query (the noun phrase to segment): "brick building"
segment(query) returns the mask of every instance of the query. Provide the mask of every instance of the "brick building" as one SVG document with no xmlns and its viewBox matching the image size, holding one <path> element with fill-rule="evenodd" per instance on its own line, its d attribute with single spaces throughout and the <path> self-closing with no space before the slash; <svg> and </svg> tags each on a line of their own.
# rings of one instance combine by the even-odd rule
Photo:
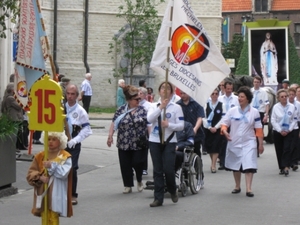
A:
<svg viewBox="0 0 300 225">
<path fill-rule="evenodd" d="M 226 43 L 231 41 L 234 33 L 243 34 L 243 28 L 242 23 L 245 21 L 254 21 L 260 19 L 270 19 L 272 18 L 280 20 L 288 20 L 292 21 L 289 26 L 289 31 L 294 40 L 297 50 L 299 57 L 300 55 L 300 1 L 290 0 L 222 0 L 222 15 L 224 19 L 225 23 L 223 23 L 222 41 Z"/>
</svg>

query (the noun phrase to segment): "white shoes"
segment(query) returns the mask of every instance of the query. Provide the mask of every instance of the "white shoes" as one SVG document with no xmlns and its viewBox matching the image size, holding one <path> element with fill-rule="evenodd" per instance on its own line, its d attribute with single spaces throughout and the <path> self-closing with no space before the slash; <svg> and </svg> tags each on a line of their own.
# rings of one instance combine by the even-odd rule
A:
<svg viewBox="0 0 300 225">
<path fill-rule="evenodd" d="M 143 183 L 141 182 L 137 182 L 137 190 L 140 192 L 142 192 L 144 188 L 143 185 Z"/>
<path fill-rule="evenodd" d="M 131 187 L 125 187 L 124 192 L 123 190 L 123 194 L 127 194 L 132 192 L 132 191 Z"/>
</svg>

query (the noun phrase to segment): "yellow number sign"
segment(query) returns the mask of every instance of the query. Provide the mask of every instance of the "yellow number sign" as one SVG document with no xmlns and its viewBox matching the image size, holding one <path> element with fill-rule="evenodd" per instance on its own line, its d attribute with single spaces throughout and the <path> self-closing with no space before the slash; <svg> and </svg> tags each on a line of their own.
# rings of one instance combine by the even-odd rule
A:
<svg viewBox="0 0 300 225">
<path fill-rule="evenodd" d="M 49 131 L 58 132 L 62 132 L 64 128 L 64 121 L 65 116 L 63 113 L 63 109 L 61 104 L 62 96 L 62 90 L 58 83 L 53 80 L 47 75 L 40 80 L 39 80 L 32 85 L 30 93 L 31 102 L 30 111 L 28 114 L 29 118 L 29 129 L 32 130 Z"/>
</svg>

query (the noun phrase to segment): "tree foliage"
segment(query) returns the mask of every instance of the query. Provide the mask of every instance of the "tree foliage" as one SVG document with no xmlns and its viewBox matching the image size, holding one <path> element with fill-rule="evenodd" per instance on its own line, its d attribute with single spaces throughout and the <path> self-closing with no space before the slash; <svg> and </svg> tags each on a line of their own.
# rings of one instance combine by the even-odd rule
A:
<svg viewBox="0 0 300 225">
<path fill-rule="evenodd" d="M 8 20 L 12 20 L 12 22 L 15 22 L 15 20 L 19 12 L 19 9 L 18 0 L 1 0 L 0 3 L 0 38 L 6 38 L 5 30 L 6 32 L 9 28 L 11 31 L 11 28 L 7 27 L 6 22 Z"/>
<path fill-rule="evenodd" d="M 234 59 L 235 59 L 235 68 L 233 68 L 231 69 L 233 73 L 236 71 L 236 68 L 238 64 L 240 56 L 243 46 L 243 36 L 240 34 L 235 34 L 234 33 L 232 42 L 230 42 L 226 44 L 223 43 L 223 54 L 224 58 L 229 59 L 227 58 Z"/>
<path fill-rule="evenodd" d="M 289 32 L 288 39 L 288 46 L 289 64 L 289 79 L 291 83 L 295 83 L 300 84 L 300 61 L 299 57 L 297 53 L 296 47 L 290 34 Z"/>
<path fill-rule="evenodd" d="M 243 43 L 242 51 L 241 51 L 235 74 L 238 75 L 249 75 L 249 67 L 248 50 L 248 36 L 246 36 L 246 38 L 244 42 Z"/>
<path fill-rule="evenodd" d="M 157 4 L 155 0 L 124 0 L 125 5 L 119 6 L 119 12 L 116 16 L 125 20 L 125 25 L 119 31 L 119 35 L 115 35 L 112 39 L 114 40 L 109 45 L 110 51 L 107 53 L 113 53 L 112 58 L 122 58 L 122 67 L 114 68 L 114 76 L 117 77 L 126 75 L 126 74 L 130 76 L 130 83 L 132 83 L 132 78 L 134 70 L 137 67 L 148 66 L 151 60 L 159 30 L 161 22 L 157 14 L 156 5 L 165 1 L 163 0 L 158 0 Z"/>
</svg>

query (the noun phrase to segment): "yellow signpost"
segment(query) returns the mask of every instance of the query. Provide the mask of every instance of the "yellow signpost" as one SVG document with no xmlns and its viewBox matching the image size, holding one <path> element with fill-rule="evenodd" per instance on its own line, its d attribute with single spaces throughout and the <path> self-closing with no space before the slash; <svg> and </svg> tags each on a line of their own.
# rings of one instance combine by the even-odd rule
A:
<svg viewBox="0 0 300 225">
<path fill-rule="evenodd" d="M 30 92 L 31 105 L 30 110 L 28 114 L 29 118 L 29 130 L 41 130 L 45 132 L 44 139 L 44 145 L 45 159 L 49 158 L 48 157 L 48 131 L 59 132 L 63 132 L 64 128 L 64 120 L 66 116 L 63 113 L 63 109 L 61 105 L 62 96 L 62 90 L 59 84 L 53 80 L 47 75 L 46 75 L 32 85 Z M 59 225 L 59 218 L 51 213 L 48 209 L 48 194 L 46 194 L 44 198 L 44 210 L 42 214 L 42 225 Z M 45 184 L 45 191 L 47 188 L 49 184 Z"/>
</svg>

